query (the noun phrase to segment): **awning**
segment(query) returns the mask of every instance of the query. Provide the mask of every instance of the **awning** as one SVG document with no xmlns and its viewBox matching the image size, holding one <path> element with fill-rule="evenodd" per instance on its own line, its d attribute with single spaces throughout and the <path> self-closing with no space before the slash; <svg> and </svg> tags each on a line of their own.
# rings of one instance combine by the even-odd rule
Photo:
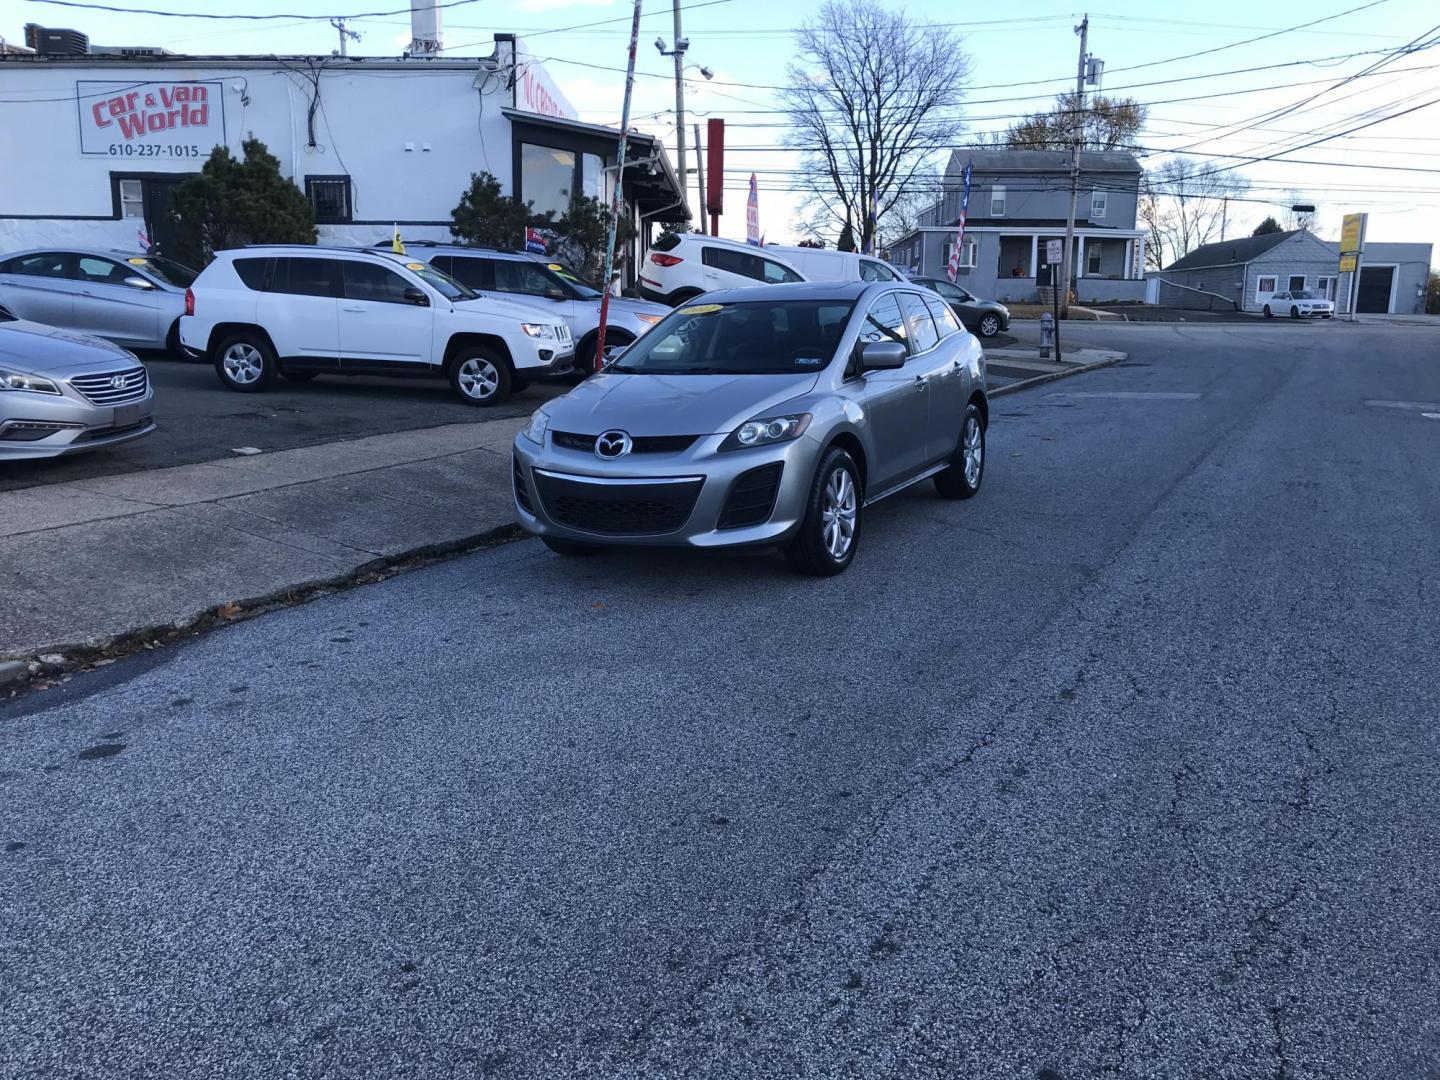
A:
<svg viewBox="0 0 1440 1080">
<path fill-rule="evenodd" d="M 631 165 L 623 170 L 623 194 L 646 220 L 672 224 L 687 222 L 692 216 L 683 184 L 678 180 L 663 142 L 654 136 L 632 129 L 627 144 L 627 162 L 648 161 L 645 165 Z M 606 160 L 614 160 L 620 135 L 620 130 L 569 119 L 527 112 L 511 107 L 502 107 L 501 112 L 518 127 L 529 127 L 567 136 L 578 144 L 605 143 L 603 154 Z"/>
</svg>

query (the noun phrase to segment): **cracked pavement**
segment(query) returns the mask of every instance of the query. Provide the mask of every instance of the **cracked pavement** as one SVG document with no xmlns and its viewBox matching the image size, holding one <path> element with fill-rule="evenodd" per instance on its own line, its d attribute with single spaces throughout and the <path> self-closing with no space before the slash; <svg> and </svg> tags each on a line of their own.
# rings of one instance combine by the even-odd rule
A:
<svg viewBox="0 0 1440 1080">
<path fill-rule="evenodd" d="M 1134 326 L 1072 329 L 1072 339 L 1125 349 L 1127 363 L 995 402 L 986 488 L 976 501 L 948 504 L 919 489 L 871 509 L 860 558 L 841 579 L 801 581 L 770 556 L 615 555 L 570 562 L 526 540 L 237 625 L 185 646 L 122 662 L 0 709 L 0 1076 L 257 1077 L 1216 1078 L 1231 1080 L 1440 1076 L 1440 691 L 1437 687 L 1440 423 L 1366 399 L 1440 401 L 1440 362 L 1427 329 L 1300 326 Z"/>
</svg>

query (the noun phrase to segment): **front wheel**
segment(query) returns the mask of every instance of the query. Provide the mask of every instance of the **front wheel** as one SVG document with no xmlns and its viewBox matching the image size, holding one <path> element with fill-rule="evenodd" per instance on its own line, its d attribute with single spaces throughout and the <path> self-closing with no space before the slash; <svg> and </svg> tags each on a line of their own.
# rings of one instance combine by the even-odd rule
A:
<svg viewBox="0 0 1440 1080">
<path fill-rule="evenodd" d="M 460 399 L 467 404 L 484 407 L 505 401 L 511 393 L 512 378 L 509 363 L 489 348 L 477 347 L 459 352 L 451 366 L 451 384 Z"/>
<path fill-rule="evenodd" d="M 980 319 L 978 326 L 978 333 L 981 338 L 990 338 L 995 336 L 1000 330 L 1000 321 L 997 315 L 987 314 Z"/>
<path fill-rule="evenodd" d="M 250 393 L 266 390 L 273 383 L 277 370 L 277 361 L 269 342 L 263 335 L 255 332 L 243 332 L 227 338 L 220 343 L 215 353 L 215 369 L 222 383 L 228 390 Z"/>
<path fill-rule="evenodd" d="M 949 467 L 934 477 L 934 483 L 938 493 L 944 498 L 957 499 L 971 498 L 978 493 L 983 479 L 985 456 L 985 426 L 979 407 L 972 403 L 967 406 L 960 441 L 952 457 Z"/>
<path fill-rule="evenodd" d="M 1296 307 L 1292 306 L 1290 313 L 1292 319 L 1299 320 L 1301 316 L 1299 309 Z"/>
<path fill-rule="evenodd" d="M 820 577 L 836 575 L 844 571 L 854 559 L 860 539 L 862 512 L 861 484 L 859 470 L 850 455 L 840 447 L 831 447 L 821 458 L 806 503 L 804 517 L 795 535 L 786 546 L 785 553 L 794 568 L 807 575 Z"/>
</svg>

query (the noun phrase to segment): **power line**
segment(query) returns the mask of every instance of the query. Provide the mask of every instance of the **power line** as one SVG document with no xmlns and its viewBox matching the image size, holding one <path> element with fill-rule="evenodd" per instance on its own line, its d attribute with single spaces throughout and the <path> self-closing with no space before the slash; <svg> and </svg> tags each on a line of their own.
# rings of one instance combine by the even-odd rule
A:
<svg viewBox="0 0 1440 1080">
<path fill-rule="evenodd" d="M 75 0 L 28 0 L 28 2 L 48 4 L 54 6 L 128 14 L 140 14 L 162 17 L 238 21 L 260 21 L 284 19 L 308 21 L 327 21 L 331 19 L 356 20 L 412 13 L 420 8 L 410 6 L 405 8 L 385 11 L 322 15 L 291 13 L 253 14 L 222 14 L 199 12 L 182 12 L 153 9 L 123 7 Z M 446 0 L 434 6 L 443 9 L 467 5 L 478 2 L 478 0 Z"/>
</svg>

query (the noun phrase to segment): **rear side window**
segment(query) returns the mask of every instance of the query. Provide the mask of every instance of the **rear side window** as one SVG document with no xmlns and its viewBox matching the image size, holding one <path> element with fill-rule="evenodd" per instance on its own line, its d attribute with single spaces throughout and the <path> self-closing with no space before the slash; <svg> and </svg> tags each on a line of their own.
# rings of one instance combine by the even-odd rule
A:
<svg viewBox="0 0 1440 1080">
<path fill-rule="evenodd" d="M 751 266 L 752 257 L 745 253 L 727 248 L 715 246 L 708 246 L 702 249 L 702 260 L 705 265 L 728 272 L 758 279 L 757 267 Z"/>
<path fill-rule="evenodd" d="M 264 291 L 266 287 L 266 278 L 269 265 L 272 260 L 261 258 L 243 258 L 235 260 L 233 264 L 236 274 L 247 288 L 256 291 Z"/>
<path fill-rule="evenodd" d="M 345 260 L 342 265 L 345 294 L 347 299 L 400 304 L 406 303 L 405 290 L 412 287 L 404 278 L 383 266 L 369 263 Z"/>
<path fill-rule="evenodd" d="M 431 260 L 431 265 L 448 274 L 467 287 L 476 291 L 496 291 L 496 277 L 493 260 L 476 257 L 462 256 L 444 257 L 438 256 Z M 442 265 L 441 258 L 445 258 L 447 265 Z"/>
<path fill-rule="evenodd" d="M 276 258 L 268 291 L 299 295 L 326 297 L 336 297 L 341 296 L 340 265 L 337 260 L 318 258 Z"/>
<path fill-rule="evenodd" d="M 908 345 L 909 341 L 906 325 L 895 293 L 887 293 L 874 302 L 866 316 L 859 338 L 861 343 L 895 341 Z"/>
<path fill-rule="evenodd" d="M 960 331 L 961 327 L 952 310 L 943 300 L 931 297 L 925 297 L 924 301 L 933 318 L 939 335 L 943 338 Z"/>
<path fill-rule="evenodd" d="M 22 275 L 61 278 L 68 276 L 68 268 L 71 258 L 68 254 L 57 252 L 45 252 L 19 257 L 10 261 L 7 272 Z"/>
<path fill-rule="evenodd" d="M 928 308 L 919 295 L 904 292 L 901 296 L 901 302 L 907 321 L 915 352 L 925 352 L 938 344 L 940 337 Z"/>
</svg>

